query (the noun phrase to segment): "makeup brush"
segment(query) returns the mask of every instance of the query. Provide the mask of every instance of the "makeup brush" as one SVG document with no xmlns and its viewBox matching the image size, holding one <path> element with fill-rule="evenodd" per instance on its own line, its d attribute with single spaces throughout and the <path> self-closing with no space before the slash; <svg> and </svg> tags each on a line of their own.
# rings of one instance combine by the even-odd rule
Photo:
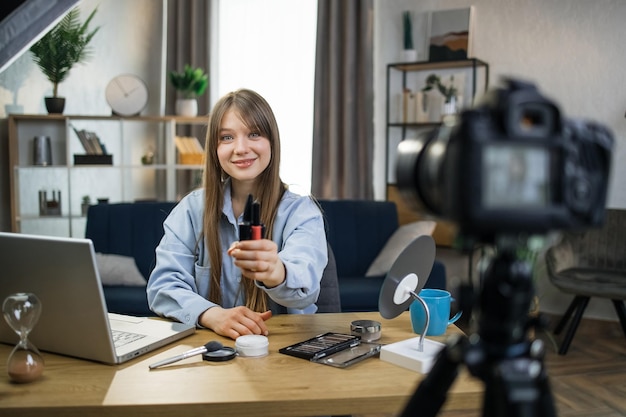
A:
<svg viewBox="0 0 626 417">
<path fill-rule="evenodd" d="M 155 363 L 148 366 L 151 369 L 153 369 L 179 361 L 183 360 L 192 356 L 203 354 L 209 352 L 213 352 L 222 349 L 223 345 L 217 341 L 210 341 L 203 346 L 190 350 L 178 355 Z"/>
</svg>

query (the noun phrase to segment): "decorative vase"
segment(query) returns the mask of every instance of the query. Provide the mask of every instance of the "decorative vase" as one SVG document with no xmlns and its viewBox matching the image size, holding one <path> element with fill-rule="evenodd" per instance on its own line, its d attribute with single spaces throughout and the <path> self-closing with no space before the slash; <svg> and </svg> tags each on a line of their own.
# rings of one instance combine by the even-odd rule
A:
<svg viewBox="0 0 626 417">
<path fill-rule="evenodd" d="M 12 104 L 5 104 L 5 112 L 6 116 L 10 115 L 11 114 L 23 114 L 24 110 L 22 105 Z"/>
<path fill-rule="evenodd" d="M 64 110 L 65 102 L 65 98 L 59 97 L 45 97 L 45 102 L 46 108 L 49 114 L 62 114 Z"/>
<path fill-rule="evenodd" d="M 416 62 L 418 58 L 418 55 L 417 50 L 413 49 L 403 49 L 402 52 L 401 57 L 401 61 L 407 63 L 412 62 Z"/>
<path fill-rule="evenodd" d="M 425 107 L 425 113 L 427 114 L 427 118 L 428 122 L 435 123 L 441 122 L 443 114 L 442 113 L 445 98 L 436 88 L 432 88 L 424 93 Z"/>
<path fill-rule="evenodd" d="M 456 96 L 452 96 L 444 102 L 442 112 L 443 115 L 453 115 L 457 113 L 457 100 Z"/>
<path fill-rule="evenodd" d="M 197 116 L 198 112 L 198 106 L 197 101 L 194 97 L 194 99 L 177 99 L 176 104 L 176 114 L 180 116 L 193 117 Z"/>
</svg>

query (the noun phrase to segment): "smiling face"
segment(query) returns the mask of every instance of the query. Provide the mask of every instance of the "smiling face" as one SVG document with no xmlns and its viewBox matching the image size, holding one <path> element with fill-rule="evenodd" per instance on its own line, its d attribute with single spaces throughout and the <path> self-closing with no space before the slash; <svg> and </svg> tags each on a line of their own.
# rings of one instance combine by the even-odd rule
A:
<svg viewBox="0 0 626 417">
<path fill-rule="evenodd" d="M 245 124 L 237 111 L 231 108 L 225 112 L 220 125 L 217 149 L 217 157 L 223 170 L 231 179 L 235 183 L 239 182 L 254 185 L 258 177 L 269 166 L 272 156 L 270 140 L 263 136 L 261 132 L 256 131 Z"/>
</svg>

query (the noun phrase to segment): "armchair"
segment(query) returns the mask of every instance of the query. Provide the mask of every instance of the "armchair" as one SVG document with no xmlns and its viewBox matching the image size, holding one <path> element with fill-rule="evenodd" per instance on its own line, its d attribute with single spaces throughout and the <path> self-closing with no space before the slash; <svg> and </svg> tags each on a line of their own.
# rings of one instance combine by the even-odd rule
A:
<svg viewBox="0 0 626 417">
<path fill-rule="evenodd" d="M 566 354 L 591 296 L 611 299 L 623 330 L 626 336 L 626 308 L 624 304 L 626 297 L 626 237 L 626 210 L 614 209 L 607 209 L 605 225 L 599 229 L 592 229 L 581 232 L 564 232 L 561 241 L 546 251 L 546 261 L 550 282 L 565 293 L 573 294 L 574 298 L 564 315 L 555 327 L 554 333 L 559 335 L 570 319 L 572 319 L 559 349 L 559 354 Z"/>
</svg>

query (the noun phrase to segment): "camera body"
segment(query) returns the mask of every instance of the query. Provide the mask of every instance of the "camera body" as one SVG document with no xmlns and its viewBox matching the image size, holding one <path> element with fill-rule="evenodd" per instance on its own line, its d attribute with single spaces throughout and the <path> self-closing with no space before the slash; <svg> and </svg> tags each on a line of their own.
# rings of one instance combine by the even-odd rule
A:
<svg viewBox="0 0 626 417">
<path fill-rule="evenodd" d="M 448 123 L 416 139 L 403 140 L 398 147 L 397 182 L 400 192 L 418 207 L 458 223 L 460 233 L 483 241 L 490 241 L 500 234 L 538 234 L 557 229 L 572 229 L 598 226 L 603 223 L 614 138 L 608 129 L 596 123 L 562 118 L 558 105 L 540 94 L 534 85 L 509 78 L 505 87 L 489 91 L 477 107 L 462 112 L 454 122 Z"/>
</svg>

